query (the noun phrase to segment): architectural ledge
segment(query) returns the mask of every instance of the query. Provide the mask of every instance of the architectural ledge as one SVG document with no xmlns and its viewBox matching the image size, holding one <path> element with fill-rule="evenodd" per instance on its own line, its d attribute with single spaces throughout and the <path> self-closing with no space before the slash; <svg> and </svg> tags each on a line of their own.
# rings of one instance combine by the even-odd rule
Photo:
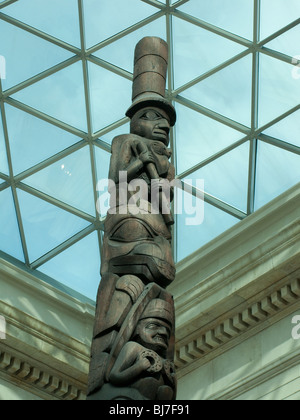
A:
<svg viewBox="0 0 300 420">
<path fill-rule="evenodd" d="M 276 329 L 276 324 L 300 308 L 300 223 L 299 216 L 300 186 L 299 184 L 247 218 L 178 264 L 176 279 L 168 289 L 175 297 L 176 317 L 176 355 L 177 377 L 184 382 L 187 375 L 236 346 L 272 326 Z M 71 296 L 0 257 L 0 315 L 6 322 L 5 340 L 0 336 L 0 382 L 7 383 L 45 400 L 76 400 L 85 399 L 95 307 Z M 278 363 L 263 366 L 259 371 L 224 389 L 216 389 L 210 398 L 221 399 L 237 395 L 237 388 L 241 390 L 260 382 L 267 376 L 275 375 L 285 367 L 300 362 L 296 353 L 286 353 L 284 361 L 280 355 Z"/>
<path fill-rule="evenodd" d="M 2 259 L 0 259 L 0 314 L 6 324 L 5 339 L 0 339 L 0 379 L 17 386 L 45 400 L 76 400 L 85 399 L 86 386 L 89 366 L 91 341 L 94 318 L 94 307 L 77 299 L 72 297 L 23 270 Z"/>
<path fill-rule="evenodd" d="M 300 305 L 300 222 L 299 218 L 300 184 L 294 187 L 223 234 L 202 248 L 187 259 L 178 264 L 176 281 L 168 288 L 175 298 L 176 318 L 176 362 L 178 379 L 245 340 L 299 309 Z"/>
</svg>

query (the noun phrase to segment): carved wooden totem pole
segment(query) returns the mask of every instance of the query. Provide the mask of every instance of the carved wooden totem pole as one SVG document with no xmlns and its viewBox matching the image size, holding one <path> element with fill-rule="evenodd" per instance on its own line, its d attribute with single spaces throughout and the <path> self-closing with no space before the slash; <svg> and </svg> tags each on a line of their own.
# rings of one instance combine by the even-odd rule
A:
<svg viewBox="0 0 300 420">
<path fill-rule="evenodd" d="M 174 305 L 172 296 L 165 289 L 175 279 L 175 265 L 172 257 L 171 244 L 171 229 L 173 218 L 169 208 L 173 193 L 172 188 L 167 188 L 175 176 L 175 170 L 170 161 L 171 151 L 168 147 L 170 127 L 175 124 L 176 116 L 174 108 L 165 98 L 165 93 L 168 52 L 167 44 L 158 37 L 145 37 L 138 43 L 135 50 L 132 104 L 126 114 L 131 120 L 130 133 L 113 138 L 109 177 L 110 207 L 105 223 L 101 271 L 101 282 L 98 290 L 88 389 L 88 400 L 174 400 L 176 396 L 176 379 L 174 369 Z"/>
</svg>

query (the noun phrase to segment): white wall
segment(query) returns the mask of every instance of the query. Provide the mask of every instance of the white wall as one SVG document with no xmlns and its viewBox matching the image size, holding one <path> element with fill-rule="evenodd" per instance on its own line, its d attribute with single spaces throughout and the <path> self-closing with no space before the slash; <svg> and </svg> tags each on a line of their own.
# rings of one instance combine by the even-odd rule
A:
<svg viewBox="0 0 300 420">
<path fill-rule="evenodd" d="M 31 401 L 35 401 L 42 400 L 41 398 L 35 395 L 31 392 L 29 392 L 25 390 L 18 384 L 13 384 L 4 380 L 0 378 L 0 401 L 6 400 L 7 401 L 13 401 L 11 400 L 18 401 L 25 401 L 23 400 Z"/>
</svg>

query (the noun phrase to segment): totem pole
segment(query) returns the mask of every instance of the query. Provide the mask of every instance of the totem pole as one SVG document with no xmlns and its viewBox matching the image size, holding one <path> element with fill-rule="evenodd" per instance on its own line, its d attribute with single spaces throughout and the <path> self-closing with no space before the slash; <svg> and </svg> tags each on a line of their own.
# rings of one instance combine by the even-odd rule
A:
<svg viewBox="0 0 300 420">
<path fill-rule="evenodd" d="M 168 57 L 168 47 L 165 41 L 155 37 L 145 37 L 138 43 L 135 50 L 132 104 L 126 114 L 131 119 L 130 133 L 113 138 L 109 177 L 110 208 L 106 217 L 101 269 L 101 280 L 98 291 L 88 387 L 87 400 L 174 400 L 176 396 L 176 378 L 174 368 L 175 319 L 173 298 L 165 289 L 175 279 L 175 265 L 172 257 L 171 242 L 171 227 L 174 222 L 169 206 L 173 198 L 172 187 L 168 188 L 175 176 L 174 166 L 170 163 L 171 151 L 168 147 L 170 127 L 175 124 L 176 116 L 174 108 L 165 98 L 166 77 Z"/>
</svg>

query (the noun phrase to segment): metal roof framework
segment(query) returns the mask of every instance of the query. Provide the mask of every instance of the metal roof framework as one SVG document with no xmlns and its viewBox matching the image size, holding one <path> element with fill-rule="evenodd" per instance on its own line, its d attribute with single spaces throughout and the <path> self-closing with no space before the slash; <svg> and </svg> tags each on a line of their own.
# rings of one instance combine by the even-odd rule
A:
<svg viewBox="0 0 300 420">
<path fill-rule="evenodd" d="M 299 62 L 292 57 L 271 49 L 265 45 L 300 24 L 300 17 L 263 40 L 259 39 L 260 23 L 260 8 L 261 0 L 254 0 L 253 40 L 249 40 L 181 11 L 180 7 L 191 0 L 180 0 L 171 5 L 171 0 L 166 0 L 165 4 L 156 0 L 140 0 L 156 9 L 152 15 L 107 39 L 89 48 L 86 47 L 83 0 L 78 0 L 78 9 L 81 44 L 79 48 L 16 19 L 5 13 L 5 7 L 15 2 L 7 0 L 0 3 L 0 19 L 72 53 L 72 57 L 4 91 L 0 80 L 0 104 L 9 174 L 0 173 L 0 192 L 11 186 L 24 257 L 25 266 L 35 270 L 93 232 L 97 232 L 100 252 L 102 245 L 103 219 L 97 210 L 96 205 L 98 199 L 95 149 L 99 148 L 110 154 L 110 146 L 101 137 L 128 123 L 128 117 L 121 118 L 108 126 L 97 131 L 93 131 L 90 93 L 91 89 L 87 63 L 92 63 L 131 81 L 133 74 L 96 56 L 96 52 L 144 26 L 162 17 L 165 17 L 167 40 L 169 47 L 169 58 L 167 96 L 175 107 L 179 104 L 235 130 L 240 133 L 240 139 L 181 173 L 177 173 L 177 177 L 182 180 L 183 187 L 185 178 L 246 142 L 250 144 L 248 179 L 247 211 L 243 211 L 205 191 L 203 196 L 206 202 L 240 220 L 253 213 L 254 209 L 256 181 L 257 147 L 259 140 L 300 156 L 300 148 L 279 138 L 275 138 L 265 134 L 265 130 L 296 112 L 300 109 L 300 103 L 263 126 L 259 126 L 259 61 L 262 54 L 291 65 L 299 66 Z M 81 62 L 83 73 L 87 127 L 87 131 L 83 131 L 19 101 L 11 97 L 16 93 L 78 62 Z M 174 17 L 201 28 L 241 45 L 245 48 L 242 52 L 183 85 L 175 89 L 174 78 L 174 50 L 173 21 Z M 246 56 L 252 56 L 252 86 L 251 125 L 246 126 L 185 97 L 185 91 L 220 71 L 230 66 Z M 80 138 L 75 144 L 60 152 L 16 175 L 13 168 L 10 141 L 10 133 L 7 125 L 5 104 L 10 105 Z M 89 147 L 95 208 L 95 217 L 58 199 L 28 185 L 24 182 L 26 178 L 87 146 Z M 34 261 L 30 259 L 17 190 L 22 190 L 34 196 L 85 220 L 89 223 L 87 227 Z M 170 138 L 173 154 L 173 163 L 177 163 L 176 131 L 172 128 Z M 191 186 L 190 193 L 201 198 L 204 193 Z M 173 245 L 175 256 L 177 252 L 177 236 L 175 231 Z"/>
</svg>

